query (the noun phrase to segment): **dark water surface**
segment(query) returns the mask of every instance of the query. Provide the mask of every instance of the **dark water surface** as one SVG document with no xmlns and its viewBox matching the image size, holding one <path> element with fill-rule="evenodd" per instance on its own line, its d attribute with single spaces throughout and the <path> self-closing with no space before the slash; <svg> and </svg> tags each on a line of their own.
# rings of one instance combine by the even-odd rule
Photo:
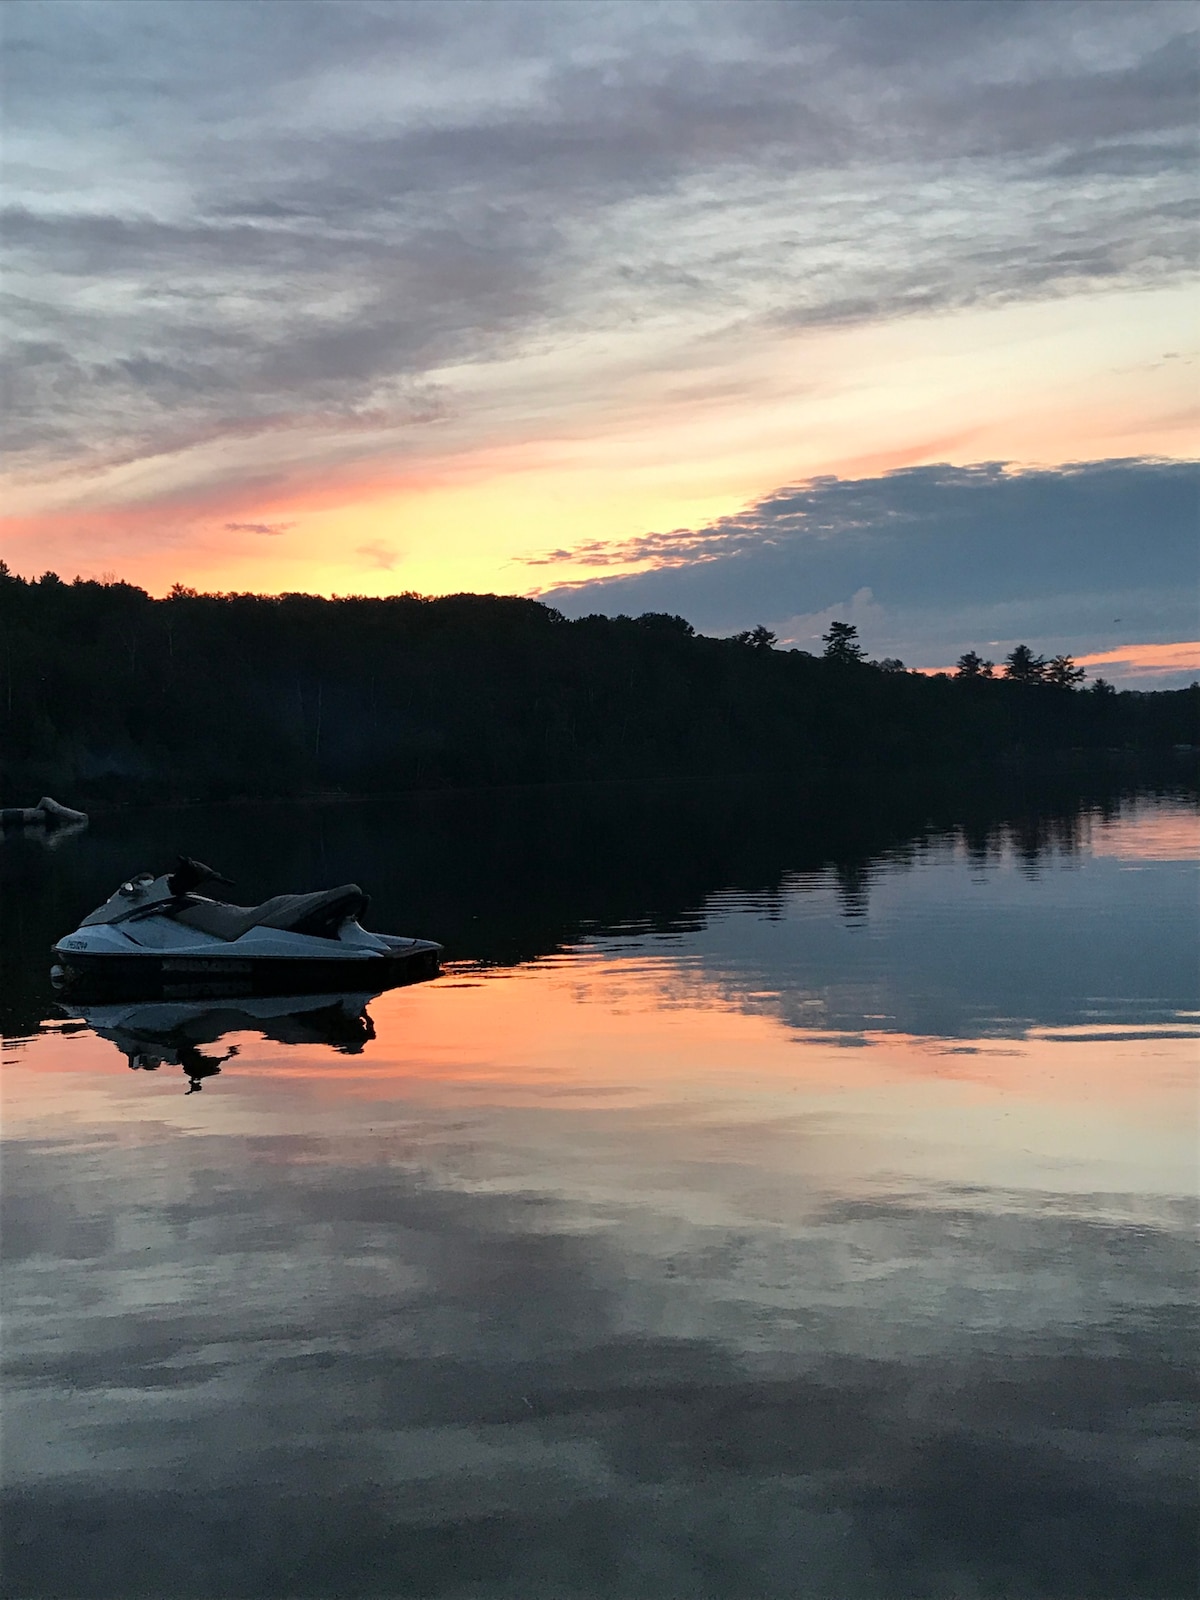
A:
<svg viewBox="0 0 1200 1600">
<path fill-rule="evenodd" d="M 1195 1317 L 1197 826 L 1194 803 L 1179 793 L 942 800 L 899 793 L 796 797 L 717 786 L 426 796 L 387 804 L 168 811 L 107 817 L 52 849 L 31 840 L 0 843 L 2 911 L 5 1595 L 97 1597 L 942 1597 L 946 1599 L 1196 1595 Z M 159 868 L 181 849 L 228 871 L 243 902 L 356 878 L 375 895 L 371 926 L 444 939 L 450 964 L 441 980 L 381 995 L 64 1012 L 47 984 L 47 947 L 134 869 Z"/>
</svg>

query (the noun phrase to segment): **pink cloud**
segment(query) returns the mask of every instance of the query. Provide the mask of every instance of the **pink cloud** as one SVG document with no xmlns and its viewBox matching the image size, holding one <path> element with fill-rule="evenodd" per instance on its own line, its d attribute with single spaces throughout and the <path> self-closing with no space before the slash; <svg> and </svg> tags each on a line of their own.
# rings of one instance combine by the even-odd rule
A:
<svg viewBox="0 0 1200 1600">
<path fill-rule="evenodd" d="M 1169 672 L 1195 671 L 1200 673 L 1200 641 L 1180 641 L 1171 643 L 1124 645 L 1111 650 L 1076 657 L 1077 664 L 1090 668 L 1107 666 L 1129 677 L 1157 677 Z"/>
</svg>

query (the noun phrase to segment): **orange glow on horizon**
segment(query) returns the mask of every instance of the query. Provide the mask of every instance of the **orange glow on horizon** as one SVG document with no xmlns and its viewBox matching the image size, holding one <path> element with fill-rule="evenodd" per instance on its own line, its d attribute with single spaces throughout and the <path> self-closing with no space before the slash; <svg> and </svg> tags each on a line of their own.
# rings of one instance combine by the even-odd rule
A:
<svg viewBox="0 0 1200 1600">
<path fill-rule="evenodd" d="M 1088 668 L 1106 666 L 1121 669 L 1124 676 L 1153 678 L 1164 674 L 1185 671 L 1200 672 L 1200 640 L 1161 643 L 1132 643 L 1101 652 L 1080 655 L 1073 658 L 1076 664 Z M 953 665 L 912 669 L 924 675 L 952 674 L 956 670 Z"/>
<path fill-rule="evenodd" d="M 562 350 L 434 376 L 449 394 L 445 417 L 386 429 L 378 418 L 339 429 L 316 418 L 283 417 L 277 429 L 196 442 L 143 459 L 64 467 L 54 478 L 12 482 L 2 531 L 5 559 L 22 575 L 117 576 L 161 595 L 176 581 L 211 591 L 362 593 L 485 591 L 524 593 L 596 574 L 576 561 L 529 567 L 525 558 L 592 540 L 615 543 L 647 533 L 701 527 L 787 485 L 825 474 L 855 477 L 941 461 L 960 466 L 987 459 L 1046 465 L 1129 456 L 1190 457 L 1194 452 L 1194 407 L 1185 362 L 1163 364 L 1156 355 L 1179 329 L 1181 290 L 1103 294 L 781 334 L 759 330 L 659 351 L 635 330 L 584 343 L 572 361 Z M 288 524 L 276 537 L 247 532 L 249 525 Z"/>
</svg>

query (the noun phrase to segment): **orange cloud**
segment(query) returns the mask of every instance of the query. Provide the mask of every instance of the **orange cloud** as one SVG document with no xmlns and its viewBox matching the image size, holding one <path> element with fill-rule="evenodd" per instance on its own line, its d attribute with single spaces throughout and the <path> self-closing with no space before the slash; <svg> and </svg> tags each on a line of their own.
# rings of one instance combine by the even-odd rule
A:
<svg viewBox="0 0 1200 1600">
<path fill-rule="evenodd" d="M 1131 677 L 1156 677 L 1166 673 L 1192 670 L 1200 673 L 1200 641 L 1179 641 L 1171 643 L 1123 645 L 1111 650 L 1076 657 L 1077 663 L 1086 667 L 1108 666 L 1120 670 L 1123 675 Z"/>
</svg>

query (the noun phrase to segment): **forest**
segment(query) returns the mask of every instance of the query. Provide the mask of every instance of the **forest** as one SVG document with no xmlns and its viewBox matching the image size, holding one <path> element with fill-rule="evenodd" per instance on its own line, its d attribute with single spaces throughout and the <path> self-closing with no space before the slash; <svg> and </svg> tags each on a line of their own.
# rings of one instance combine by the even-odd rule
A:
<svg viewBox="0 0 1200 1600">
<path fill-rule="evenodd" d="M 764 627 L 723 639 L 699 635 L 684 618 L 662 614 L 570 620 L 537 600 L 483 595 L 323 598 L 310 595 L 201 594 L 178 586 L 160 600 L 127 583 L 18 578 L 0 562 L 0 801 L 12 806 L 47 791 L 73 803 L 379 793 L 441 787 L 588 779 L 768 775 L 804 778 L 861 766 L 919 770 L 1100 755 L 1151 756 L 1200 742 L 1200 689 L 1118 693 L 1100 680 L 1085 687 L 1069 656 L 1044 659 L 1019 645 L 1000 669 L 969 651 L 954 673 L 931 676 L 868 660 L 852 626 L 833 623 L 822 656 L 780 647 Z"/>
</svg>

